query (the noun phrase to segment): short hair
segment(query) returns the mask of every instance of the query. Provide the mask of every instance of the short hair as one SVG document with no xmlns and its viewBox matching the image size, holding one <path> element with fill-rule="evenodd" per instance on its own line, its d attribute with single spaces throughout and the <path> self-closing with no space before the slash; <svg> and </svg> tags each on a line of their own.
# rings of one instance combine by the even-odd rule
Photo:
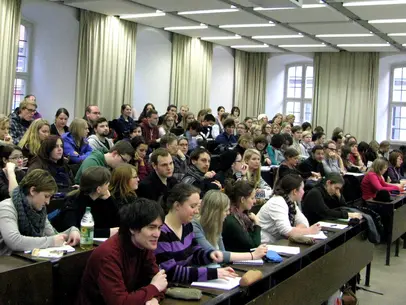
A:
<svg viewBox="0 0 406 305">
<path fill-rule="evenodd" d="M 0 116 L 0 129 L 4 129 L 7 122 L 8 124 L 10 120 L 9 117 L 6 116 L 2 114 Z"/>
<path fill-rule="evenodd" d="M 282 133 L 284 134 L 280 134 L 283 136 L 284 140 L 284 144 L 289 146 L 293 145 L 293 139 L 291 135 L 287 133 Z M 275 136 L 274 134 L 273 138 Z"/>
<path fill-rule="evenodd" d="M 209 114 L 206 114 L 204 117 L 204 121 L 210 122 L 209 121 L 215 122 L 216 121 L 215 117 L 211 114 L 207 113 Z"/>
<path fill-rule="evenodd" d="M 19 111 L 20 111 L 27 108 L 28 105 L 35 106 L 33 107 L 37 108 L 37 106 L 36 102 L 28 99 L 24 99 L 24 100 L 20 102 L 19 107 Z"/>
<path fill-rule="evenodd" d="M 146 114 L 146 117 L 149 118 L 151 118 L 153 114 L 158 114 L 158 112 L 154 109 L 149 110 Z"/>
<path fill-rule="evenodd" d="M 223 124 L 224 129 L 225 128 L 234 126 L 235 128 L 235 123 L 234 119 L 230 118 L 229 118 L 225 120 Z"/>
<path fill-rule="evenodd" d="M 98 126 L 98 125 L 103 123 L 106 122 L 108 123 L 108 121 L 105 117 L 102 117 L 98 118 L 95 122 L 94 120 L 93 127 L 95 130 Z"/>
<path fill-rule="evenodd" d="M 390 147 L 390 142 L 386 140 L 385 140 L 381 142 L 380 141 L 379 147 L 382 148 L 386 148 Z"/>
<path fill-rule="evenodd" d="M 271 141 L 271 146 L 276 147 L 274 148 L 280 149 L 285 142 L 285 137 L 281 134 L 276 134 L 272 136 Z"/>
<path fill-rule="evenodd" d="M 191 195 L 196 194 L 196 193 L 200 195 L 200 189 L 190 184 L 182 183 L 178 183 L 180 184 L 177 184 L 169 191 L 165 206 L 166 210 L 166 211 L 170 211 L 172 208 L 175 202 L 179 202 L 182 206 L 183 204 Z"/>
<path fill-rule="evenodd" d="M 171 108 L 173 108 L 177 109 L 177 106 L 173 104 L 169 104 L 171 105 L 167 106 L 167 111 L 170 111 Z"/>
<path fill-rule="evenodd" d="M 333 141 L 336 142 L 339 140 L 342 140 L 343 138 L 341 135 L 337 134 L 338 135 L 334 135 L 332 138 Z"/>
<path fill-rule="evenodd" d="M 303 131 L 302 126 L 296 125 L 292 127 L 291 130 L 292 134 L 298 132 L 298 131 L 302 131 L 302 129 Z"/>
<path fill-rule="evenodd" d="M 131 108 L 133 107 L 129 104 L 124 104 L 122 105 L 121 106 L 121 112 L 123 112 L 127 107 L 127 106 Z"/>
<path fill-rule="evenodd" d="M 161 155 L 161 157 L 165 157 L 170 156 L 169 151 L 163 148 L 159 148 L 155 150 L 154 150 L 152 154 L 151 155 L 151 163 L 157 165 L 158 163 L 158 159 Z"/>
<path fill-rule="evenodd" d="M 250 117 L 246 117 L 244 120 L 244 122 L 248 122 L 246 121 L 251 120 L 253 119 Z"/>
<path fill-rule="evenodd" d="M 321 182 L 325 185 L 327 181 L 329 181 L 333 184 L 339 184 L 344 185 L 345 182 L 343 177 L 342 177 L 340 173 L 334 172 L 330 172 L 332 173 L 327 173 Z"/>
<path fill-rule="evenodd" d="M 296 149 L 292 148 L 287 148 L 284 153 L 284 155 L 283 153 L 285 159 L 292 158 L 299 156 L 299 152 Z"/>
<path fill-rule="evenodd" d="M 189 129 L 196 130 L 198 132 L 200 132 L 201 128 L 201 126 L 200 122 L 199 122 L 195 120 L 195 121 L 190 122 L 187 126 L 187 130 L 191 130 Z"/>
<path fill-rule="evenodd" d="M 232 108 L 230 112 L 232 116 L 233 114 L 234 116 L 234 112 L 237 111 L 238 111 L 238 112 L 240 116 L 241 112 L 239 108 L 240 107 L 235 106 L 233 107 Z"/>
<path fill-rule="evenodd" d="M 119 234 L 124 240 L 127 244 L 131 244 L 131 234 L 130 230 L 141 231 L 141 229 L 147 226 L 157 219 L 160 218 L 163 224 L 165 217 L 164 211 L 161 206 L 155 201 L 144 198 L 134 198 L 130 203 L 125 205 L 120 209 L 119 213 L 120 223 Z"/>
<path fill-rule="evenodd" d="M 243 134 L 245 135 L 241 135 L 238 139 L 238 144 L 240 144 L 245 141 L 246 142 L 253 142 L 253 137 L 249 134 Z"/>
<path fill-rule="evenodd" d="M 323 137 L 321 136 L 325 136 L 325 133 L 323 132 L 317 132 L 319 133 L 314 133 L 314 136 L 313 134 L 312 140 L 315 141 L 321 138 Z"/>
<path fill-rule="evenodd" d="M 317 150 L 323 150 L 323 146 L 319 145 L 315 145 L 312 149 L 312 153 L 314 154 Z"/>
<path fill-rule="evenodd" d="M 20 188 L 24 194 L 24 195 L 28 195 L 31 187 L 35 187 L 35 192 L 48 192 L 53 193 L 57 192 L 57 185 L 51 173 L 45 170 L 39 169 L 35 169 L 30 172 L 23 178 L 19 184 Z"/>
<path fill-rule="evenodd" d="M 262 134 L 263 135 L 261 135 L 254 137 L 254 140 L 253 141 L 255 145 L 259 143 L 269 144 L 268 143 L 266 136 Z"/>
<path fill-rule="evenodd" d="M 206 153 L 210 156 L 211 156 L 210 152 L 207 149 L 200 147 L 194 150 L 193 151 L 190 156 L 190 159 L 196 161 L 198 160 L 201 154 Z"/>
<path fill-rule="evenodd" d="M 131 132 L 130 133 L 134 132 L 134 130 L 138 129 L 136 128 L 141 128 L 140 124 L 136 123 L 138 122 L 133 122 L 133 123 L 130 130 Z"/>
<path fill-rule="evenodd" d="M 178 139 L 175 135 L 171 133 L 167 133 L 162 137 L 160 141 L 160 145 L 162 148 L 166 148 L 166 146 L 174 141 L 178 141 Z"/>
<path fill-rule="evenodd" d="M 311 123 L 307 122 L 304 122 L 301 127 L 303 131 L 307 131 L 305 130 L 310 127 L 311 128 L 312 127 Z"/>
<path fill-rule="evenodd" d="M 3 162 L 3 158 L 8 159 L 14 150 L 17 150 L 21 152 L 22 150 L 21 148 L 15 145 L 11 144 L 9 145 L 0 145 L 0 163 L 1 169 L 5 167 L 6 164 Z"/>
<path fill-rule="evenodd" d="M 141 136 L 137 136 L 132 139 L 131 140 L 131 145 L 134 149 L 135 150 L 142 144 L 148 145 L 147 144 L 144 138 L 144 137 Z"/>
<path fill-rule="evenodd" d="M 119 154 L 122 155 L 128 155 L 132 157 L 133 157 L 135 152 L 133 147 L 128 141 L 120 140 L 122 141 L 118 141 L 111 149 L 110 147 L 109 153 L 111 153 L 115 151 Z"/>
<path fill-rule="evenodd" d="M 61 113 L 65 114 L 69 119 L 69 117 L 70 116 L 68 110 L 65 108 L 59 108 L 56 113 L 55 116 L 56 119 Z"/>
<path fill-rule="evenodd" d="M 312 132 L 310 131 L 303 131 L 302 136 L 302 138 L 304 138 L 310 135 L 311 136 L 312 136 Z"/>
<path fill-rule="evenodd" d="M 324 133 L 324 131 L 323 127 L 319 126 L 316 126 L 314 129 L 314 133 Z"/>
<path fill-rule="evenodd" d="M 97 190 L 97 188 L 106 184 L 110 182 L 111 178 L 111 173 L 107 168 L 100 166 L 93 166 L 84 170 L 80 178 L 79 191 L 85 195 L 89 195 Z"/>
<path fill-rule="evenodd" d="M 85 113 L 90 113 L 91 111 L 91 107 L 99 107 L 96 105 L 88 105 L 85 109 Z"/>
<path fill-rule="evenodd" d="M 323 148 L 326 149 L 330 148 L 329 147 L 329 144 L 333 144 L 336 145 L 336 143 L 332 140 L 331 140 L 327 141 L 327 142 L 323 144 Z"/>
<path fill-rule="evenodd" d="M 226 109 L 222 106 L 220 106 L 217 108 L 217 112 L 219 112 L 222 108 L 224 110 Z"/>
</svg>

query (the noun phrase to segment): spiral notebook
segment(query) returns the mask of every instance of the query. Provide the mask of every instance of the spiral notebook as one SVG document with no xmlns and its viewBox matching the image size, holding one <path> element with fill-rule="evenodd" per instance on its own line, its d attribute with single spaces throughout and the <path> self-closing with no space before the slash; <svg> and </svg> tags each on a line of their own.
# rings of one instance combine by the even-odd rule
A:
<svg viewBox="0 0 406 305">
<path fill-rule="evenodd" d="M 261 259 L 256 259 L 258 260 L 246 260 L 234 261 L 233 264 L 238 265 L 263 265 L 264 263 L 265 262 Z"/>
</svg>

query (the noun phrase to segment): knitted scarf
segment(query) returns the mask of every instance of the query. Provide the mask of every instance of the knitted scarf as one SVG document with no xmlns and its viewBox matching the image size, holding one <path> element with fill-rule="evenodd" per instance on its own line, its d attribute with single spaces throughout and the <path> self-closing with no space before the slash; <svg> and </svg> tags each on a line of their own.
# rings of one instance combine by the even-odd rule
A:
<svg viewBox="0 0 406 305">
<path fill-rule="evenodd" d="M 40 211 L 36 211 L 28 202 L 26 197 L 23 193 L 19 186 L 13 190 L 11 198 L 17 212 L 18 218 L 18 227 L 20 234 L 26 236 L 39 237 L 43 236 L 43 234 L 45 227 L 45 223 L 47 215 L 45 207 Z"/>
<path fill-rule="evenodd" d="M 234 218 L 235 217 L 244 230 L 244 231 L 249 232 L 253 231 L 254 227 L 254 224 L 247 214 L 239 211 L 237 207 L 233 206 L 231 206 L 230 210 L 231 214 Z"/>
<path fill-rule="evenodd" d="M 287 196 L 283 196 L 283 197 L 285 201 L 288 206 L 288 215 L 291 226 L 293 227 L 295 226 L 295 222 L 296 208 L 295 202 L 292 202 L 289 197 L 289 196 L 285 195 Z"/>
</svg>

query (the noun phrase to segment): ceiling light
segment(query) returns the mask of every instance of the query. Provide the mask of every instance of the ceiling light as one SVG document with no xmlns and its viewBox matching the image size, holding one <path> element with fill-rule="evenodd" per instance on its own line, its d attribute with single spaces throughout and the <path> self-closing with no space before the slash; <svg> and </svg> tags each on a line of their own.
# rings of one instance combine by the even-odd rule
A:
<svg viewBox="0 0 406 305">
<path fill-rule="evenodd" d="M 375 44 L 371 43 L 373 44 L 339 44 L 336 46 L 341 47 L 389 47 L 390 45 L 389 43 L 381 44 L 377 43 Z"/>
<path fill-rule="evenodd" d="M 262 45 L 234 45 L 230 47 L 232 48 L 266 48 L 270 46 L 268 44 L 264 44 Z"/>
<path fill-rule="evenodd" d="M 224 25 L 220 25 L 219 28 L 249 28 L 266 27 L 271 27 L 276 25 L 273 23 L 262 23 L 260 24 L 234 24 Z"/>
<path fill-rule="evenodd" d="M 368 23 L 373 24 L 391 23 L 406 23 L 406 19 L 378 19 L 376 20 L 369 20 Z"/>
<path fill-rule="evenodd" d="M 174 30 L 188 30 L 203 29 L 207 29 L 208 27 L 208 26 L 204 24 L 200 24 L 199 26 L 180 26 L 166 27 L 163 29 L 169 31 Z"/>
<path fill-rule="evenodd" d="M 222 36 L 206 37 L 202 37 L 199 39 L 204 40 L 228 40 L 241 39 L 241 36 L 240 35 L 237 35 L 233 36 Z"/>
<path fill-rule="evenodd" d="M 374 35 L 370 33 L 368 34 L 319 34 L 315 35 L 316 37 L 323 38 L 335 38 L 352 37 L 370 37 L 374 36 Z"/>
<path fill-rule="evenodd" d="M 284 45 L 280 45 L 277 47 L 286 48 L 304 48 L 321 47 L 325 47 L 327 46 L 323 43 L 324 44 L 300 44 Z"/>
<path fill-rule="evenodd" d="M 387 0 L 385 1 L 366 1 L 348 2 L 343 4 L 344 7 L 357 6 L 374 6 L 385 5 L 389 5 L 406 4 L 406 0 Z"/>
<path fill-rule="evenodd" d="M 219 9 L 205 10 L 187 11 L 178 12 L 178 15 L 187 15 L 204 14 L 223 13 L 236 12 L 240 10 L 234 6 L 230 7 L 232 8 L 226 9 Z"/>
<path fill-rule="evenodd" d="M 121 14 L 120 19 L 126 19 L 143 18 L 144 18 L 166 16 L 165 12 L 158 10 L 157 9 L 155 13 L 150 13 L 132 14 L 122 15 Z"/>
<path fill-rule="evenodd" d="M 303 35 L 297 34 L 299 35 L 270 35 L 256 36 L 252 36 L 253 39 L 278 39 L 295 38 L 303 38 Z"/>
<path fill-rule="evenodd" d="M 402 46 L 406 47 L 406 44 L 402 44 Z"/>
<path fill-rule="evenodd" d="M 406 36 L 406 33 L 389 33 L 388 36 L 395 37 Z"/>
<path fill-rule="evenodd" d="M 260 7 L 256 7 L 252 10 L 257 11 L 273 11 L 282 10 L 286 10 L 297 9 L 294 7 L 274 7 L 268 8 Z"/>
<path fill-rule="evenodd" d="M 311 8 L 322 8 L 328 6 L 325 4 L 306 4 L 302 5 L 302 8 L 306 9 Z"/>
</svg>

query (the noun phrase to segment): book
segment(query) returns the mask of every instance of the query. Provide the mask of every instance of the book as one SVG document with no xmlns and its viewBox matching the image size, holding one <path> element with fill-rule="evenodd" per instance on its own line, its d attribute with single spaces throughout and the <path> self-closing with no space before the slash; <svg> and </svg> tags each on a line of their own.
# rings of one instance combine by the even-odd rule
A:
<svg viewBox="0 0 406 305">
<path fill-rule="evenodd" d="M 192 281 L 191 286 L 210 288 L 222 290 L 230 290 L 236 287 L 238 287 L 241 279 L 241 277 L 235 277 L 237 278 L 219 279 L 211 280 L 203 282 L 193 282 Z"/>
<path fill-rule="evenodd" d="M 292 256 L 300 253 L 300 248 L 298 247 L 289 246 L 271 245 L 267 245 L 269 251 L 270 250 L 274 251 L 277 253 L 283 256 Z M 251 249 L 251 251 L 254 251 L 256 249 Z"/>
<path fill-rule="evenodd" d="M 321 227 L 337 229 L 344 229 L 348 227 L 349 226 L 344 224 L 340 224 L 325 222 L 321 221 L 317 223 L 321 226 Z"/>
<path fill-rule="evenodd" d="M 265 262 L 261 259 L 256 259 L 258 260 L 246 260 L 234 261 L 233 264 L 238 265 L 263 265 L 264 263 Z"/>
</svg>

